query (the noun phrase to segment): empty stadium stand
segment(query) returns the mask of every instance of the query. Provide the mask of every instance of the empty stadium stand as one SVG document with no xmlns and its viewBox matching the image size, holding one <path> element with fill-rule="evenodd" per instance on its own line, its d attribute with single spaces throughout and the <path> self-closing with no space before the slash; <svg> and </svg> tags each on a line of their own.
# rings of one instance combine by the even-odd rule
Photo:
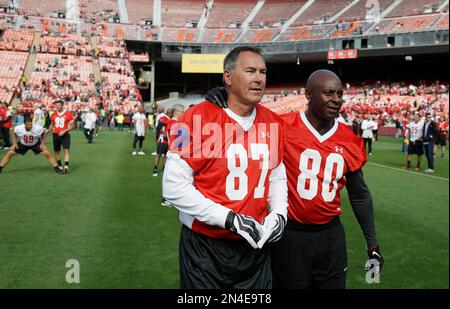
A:
<svg viewBox="0 0 450 309">
<path fill-rule="evenodd" d="M 398 4 L 386 17 L 410 16 L 413 15 L 427 14 L 435 12 L 439 6 L 440 3 L 444 1 L 441 0 L 404 0 Z"/>
<path fill-rule="evenodd" d="M 307 0 L 291 0 L 287 1 L 281 0 L 266 0 L 263 6 L 255 17 L 250 24 L 253 26 L 261 26 L 259 27 L 267 26 L 271 27 L 277 24 L 290 18 Z"/>
<path fill-rule="evenodd" d="M 15 90 L 17 89 L 25 67 L 26 62 L 28 58 L 28 53 L 23 52 L 7 51 L 0 51 L 0 103 L 10 103 L 14 94 Z"/>
<path fill-rule="evenodd" d="M 138 24 L 143 20 L 146 19 L 152 19 L 153 17 L 153 0 L 135 0 L 131 1 L 127 0 L 126 3 L 127 10 L 129 19 L 131 23 Z"/>
<path fill-rule="evenodd" d="M 74 34 L 86 36 L 95 35 L 133 40 L 161 41 L 187 43 L 196 42 L 228 44 L 239 42 L 255 43 L 308 40 L 327 38 L 340 38 L 365 34 L 368 30 L 372 33 L 386 33 L 422 31 L 428 27 L 437 31 L 448 28 L 448 1 L 440 0 L 377 0 L 379 12 L 387 16 L 381 21 L 372 19 L 376 5 L 364 0 L 338 0 L 334 1 L 322 0 L 267 0 L 258 4 L 258 0 L 217 0 L 213 1 L 195 0 L 166 0 L 162 1 L 146 0 L 124 0 L 121 8 L 123 16 L 128 16 L 130 23 L 120 23 L 118 0 L 82 0 L 72 2 L 78 6 L 81 21 L 80 25 L 70 19 L 58 18 L 51 14 L 57 11 L 64 12 L 66 4 L 64 0 L 46 1 L 24 0 L 19 2 L 19 10 L 0 14 L 0 27 L 8 29 L 33 29 L 52 36 L 64 34 Z M 161 14 L 161 25 L 152 25 L 153 13 L 154 9 Z M 199 20 L 206 21 L 205 28 L 197 28 Z M 0 5 L 6 6 L 10 5 L 10 1 L 3 0 Z M 286 29 L 283 25 L 288 19 L 290 23 Z M 294 21 L 289 20 L 297 12 Z M 260 8 L 251 15 L 254 8 Z M 154 7 L 157 2 L 161 7 Z"/>
<path fill-rule="evenodd" d="M 241 31 L 240 29 L 205 29 L 203 36 L 201 41 L 205 43 L 230 43 L 234 42 L 237 38 Z"/>
<path fill-rule="evenodd" d="M 109 21 L 113 17 L 119 17 L 119 10 L 117 0 L 79 0 L 80 14 L 80 18 L 88 22 Z"/>
<path fill-rule="evenodd" d="M 184 27 L 188 24 L 197 23 L 199 20 L 203 11 L 205 4 L 205 0 L 166 0 L 161 2 L 161 16 L 162 26 L 173 27 Z"/>
<path fill-rule="evenodd" d="M 206 28 L 228 28 L 237 27 L 236 23 L 243 23 L 251 11 L 254 6 L 257 2 L 256 0 L 215 0 L 210 12 L 208 15 L 208 20 L 206 24 Z"/>
<path fill-rule="evenodd" d="M 291 26 L 295 26 L 312 24 L 320 21 L 325 22 L 332 17 L 346 6 L 352 1 L 350 0 L 333 1 L 323 0 L 315 0 L 310 7 L 297 18 Z"/>
<path fill-rule="evenodd" d="M 34 31 L 30 30 L 17 30 L 7 29 L 3 34 L 0 43 L 0 50 L 23 51 L 29 51 L 32 42 L 34 37 Z"/>
<path fill-rule="evenodd" d="M 372 33 L 394 33 L 409 32 L 423 30 L 429 30 L 434 23 L 440 18 L 439 14 L 433 14 L 429 15 L 424 15 L 395 18 L 386 19 L 380 22 L 372 31 Z"/>
<path fill-rule="evenodd" d="M 38 1 L 34 0 L 20 0 L 18 9 L 19 13 L 30 15 L 48 17 L 55 12 L 60 12 L 65 13 L 66 9 L 66 0 L 42 0 Z"/>
<path fill-rule="evenodd" d="M 377 10 L 378 15 L 386 9 L 392 2 L 392 0 L 378 0 L 378 7 L 373 7 L 375 6 L 370 5 L 371 3 L 365 0 L 359 0 L 355 5 L 338 17 L 338 21 L 359 21 L 364 19 L 367 17 L 375 17 L 373 16 L 367 16 L 371 13 Z"/>
</svg>

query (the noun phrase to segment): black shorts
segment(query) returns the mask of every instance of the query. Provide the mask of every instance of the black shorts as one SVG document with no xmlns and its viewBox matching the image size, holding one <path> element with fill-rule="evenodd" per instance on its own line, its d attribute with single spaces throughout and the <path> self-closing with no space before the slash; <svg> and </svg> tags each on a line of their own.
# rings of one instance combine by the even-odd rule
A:
<svg viewBox="0 0 450 309">
<path fill-rule="evenodd" d="M 335 217 L 331 222 L 320 225 L 305 225 L 289 220 L 281 240 L 272 244 L 271 251 L 273 286 L 274 289 L 324 289 L 336 288 L 341 289 L 345 288 L 347 269 L 347 261 L 346 244 L 344 228 L 340 222 L 339 217 Z"/>
<path fill-rule="evenodd" d="M 411 142 L 410 140 L 408 147 L 408 152 L 409 156 L 411 154 L 423 155 L 424 151 L 423 142 L 419 140 L 414 141 L 416 142 Z"/>
<path fill-rule="evenodd" d="M 182 225 L 179 247 L 180 279 L 180 285 L 182 289 L 204 288 L 215 289 L 223 288 L 234 289 L 266 289 L 271 288 L 272 282 L 270 266 L 270 251 L 267 245 L 261 249 L 254 249 L 244 240 L 234 240 L 216 239 L 210 238 L 194 232 L 187 227 Z"/>
<path fill-rule="evenodd" d="M 168 144 L 160 142 L 157 143 L 157 147 L 156 151 L 157 155 L 166 155 L 168 151 Z"/>
<path fill-rule="evenodd" d="M 446 135 L 436 135 L 435 144 L 437 145 L 446 146 Z"/>
<path fill-rule="evenodd" d="M 41 142 L 40 144 L 40 140 L 38 143 L 32 146 L 26 146 L 22 144 L 19 142 L 17 146 L 18 147 L 13 150 L 18 154 L 24 155 L 26 153 L 30 150 L 32 150 L 36 156 L 37 155 L 39 154 L 43 151 L 40 148 Z"/>
<path fill-rule="evenodd" d="M 65 134 L 62 136 L 57 135 L 59 134 L 53 133 L 53 147 L 54 151 L 60 151 L 62 145 L 63 149 L 65 149 L 69 150 L 70 148 L 70 140 L 71 140 L 69 132 Z"/>
</svg>

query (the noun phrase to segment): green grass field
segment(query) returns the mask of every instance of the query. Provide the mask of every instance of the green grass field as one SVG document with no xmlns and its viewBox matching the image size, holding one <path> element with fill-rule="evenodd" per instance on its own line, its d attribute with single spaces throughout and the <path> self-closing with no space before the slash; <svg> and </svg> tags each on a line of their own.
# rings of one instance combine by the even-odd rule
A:
<svg viewBox="0 0 450 309">
<path fill-rule="evenodd" d="M 178 242 L 180 226 L 175 209 L 160 206 L 161 192 L 161 177 L 152 177 L 153 155 L 153 137 L 148 138 L 143 146 L 147 156 L 131 157 L 132 134 L 125 132 L 103 132 L 94 141 L 94 145 L 87 145 L 80 131 L 72 134 L 71 174 L 56 175 L 43 157 L 29 153 L 24 157 L 16 157 L 0 176 L 0 288 L 178 288 Z M 347 287 L 355 288 L 448 288 L 449 226 L 448 156 L 444 159 L 436 158 L 436 173 L 430 176 L 421 172 L 407 172 L 400 169 L 406 157 L 400 152 L 401 142 L 382 137 L 374 146 L 373 155 L 364 170 L 366 180 L 373 195 L 378 236 L 385 261 L 380 284 L 366 284 L 363 268 L 366 259 L 364 240 L 345 193 L 343 197 L 345 213 L 342 217 L 346 232 L 349 261 Z M 70 259 L 77 259 L 80 264 L 80 284 L 66 284 L 66 261 Z M 422 166 L 426 168 L 426 161 L 423 157 Z"/>
</svg>

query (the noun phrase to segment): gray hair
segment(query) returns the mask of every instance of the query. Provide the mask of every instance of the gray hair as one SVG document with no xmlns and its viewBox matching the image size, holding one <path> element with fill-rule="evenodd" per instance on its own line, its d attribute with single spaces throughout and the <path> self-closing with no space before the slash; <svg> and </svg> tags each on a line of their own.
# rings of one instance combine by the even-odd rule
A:
<svg viewBox="0 0 450 309">
<path fill-rule="evenodd" d="M 256 47 L 248 46 L 240 46 L 233 48 L 226 56 L 223 65 L 224 70 L 230 71 L 234 69 L 235 65 L 240 53 L 248 51 L 260 55 L 262 58 L 262 54 L 260 49 Z"/>
</svg>

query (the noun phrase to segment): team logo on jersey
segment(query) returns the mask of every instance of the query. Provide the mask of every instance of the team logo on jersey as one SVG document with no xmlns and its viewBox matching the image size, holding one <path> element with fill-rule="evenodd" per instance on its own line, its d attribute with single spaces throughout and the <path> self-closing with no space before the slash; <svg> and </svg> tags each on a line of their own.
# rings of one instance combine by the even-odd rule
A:
<svg viewBox="0 0 450 309">
<path fill-rule="evenodd" d="M 342 154 L 343 154 L 344 150 L 344 148 L 343 147 L 335 146 L 335 152 Z"/>
<path fill-rule="evenodd" d="M 268 132 L 261 132 L 261 134 L 262 138 L 267 138 L 265 137 L 270 138 L 270 133 Z"/>
</svg>

